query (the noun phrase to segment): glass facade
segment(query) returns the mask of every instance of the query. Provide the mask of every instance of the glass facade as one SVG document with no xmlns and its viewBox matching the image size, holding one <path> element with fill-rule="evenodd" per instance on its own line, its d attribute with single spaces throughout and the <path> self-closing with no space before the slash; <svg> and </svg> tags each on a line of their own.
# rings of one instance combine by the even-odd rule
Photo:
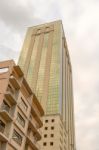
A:
<svg viewBox="0 0 99 150">
<path fill-rule="evenodd" d="M 53 44 L 52 55 L 51 59 L 50 72 L 49 86 L 48 95 L 47 108 L 46 110 L 48 114 L 52 114 L 60 112 L 59 111 L 59 82 L 60 76 L 59 69 L 60 71 L 59 66 L 60 66 L 59 63 L 59 51 L 57 49 L 57 43 L 55 43 Z"/>
<path fill-rule="evenodd" d="M 20 57 L 20 65 L 23 71 L 25 70 L 25 64 L 27 57 L 28 53 L 28 49 L 31 39 L 31 30 L 28 30 L 28 34 L 30 34 L 30 36 L 27 36 L 27 34 L 26 34 L 26 38 L 25 38 L 23 46 Z"/>
<path fill-rule="evenodd" d="M 47 32 L 44 36 L 44 40 L 43 44 L 41 57 L 39 69 L 38 74 L 37 84 L 36 89 L 36 94 L 40 102 L 42 100 L 42 96 L 44 88 L 43 90 L 44 77 L 45 69 L 46 59 L 47 49 L 48 45 L 47 47 L 48 43 L 48 36 L 49 36 Z"/>
<path fill-rule="evenodd" d="M 39 40 L 40 36 L 38 34 L 35 38 L 34 47 L 33 45 L 32 54 L 30 58 L 30 61 L 29 66 L 27 72 L 27 80 L 32 89 L 33 89 L 33 85 L 32 81 L 34 80 L 34 67 L 36 59 L 37 50 L 39 42 Z"/>
<path fill-rule="evenodd" d="M 24 56 L 20 56 L 19 63 L 20 66 L 23 66 L 23 63 L 26 62 L 26 58 L 28 60 L 29 64 L 28 68 L 27 69 L 27 80 L 30 86 L 33 90 L 38 98 L 39 101 L 45 105 L 45 109 L 44 109 L 46 114 L 50 114 L 63 113 L 62 111 L 63 107 L 63 104 L 65 104 L 65 99 L 62 100 L 62 92 L 63 84 L 61 81 L 62 75 L 60 76 L 61 73 L 63 68 L 62 67 L 61 63 L 62 51 L 62 27 L 60 22 L 55 22 L 57 23 L 51 24 L 38 26 L 36 27 L 30 28 L 28 33 L 27 34 L 25 42 L 29 37 L 29 39 L 33 39 L 35 41 L 30 40 L 30 44 L 29 41 L 27 44 L 25 43 L 30 49 L 28 49 L 28 51 L 32 49 L 32 51 L 31 55 L 26 57 L 26 54 L 23 55 L 23 50 L 25 54 L 25 52 L 24 45 L 23 47 L 22 54 L 20 54 Z M 44 88 L 44 83 L 47 84 L 47 89 Z M 48 70 L 49 71 L 47 75 L 46 70 Z M 46 94 L 46 98 L 44 97 L 45 92 Z M 31 44 L 31 42 L 33 43 L 34 41 L 34 45 Z M 60 92 L 60 87 L 61 89 L 61 95 Z M 51 54 L 48 56 L 46 55 Z M 32 45 L 32 47 L 29 46 Z M 51 53 L 48 52 L 50 51 Z M 31 33 L 30 31 L 31 29 Z"/>
<path fill-rule="evenodd" d="M 24 68 L 21 66 L 26 66 L 24 65 L 28 60 L 29 64 L 27 68 L 26 77 L 29 84 L 33 91 L 35 91 L 36 96 L 37 96 L 39 101 L 42 103 L 43 100 L 44 102 L 44 97 L 43 95 L 45 91 L 47 94 L 47 99 L 45 102 L 46 107 L 45 111 L 47 115 L 48 114 L 59 113 L 59 93 L 60 75 L 60 54 L 59 47 L 56 47 L 59 45 L 60 39 L 59 35 L 60 29 L 61 29 L 59 24 L 57 24 L 58 32 L 57 31 L 54 27 L 55 26 L 48 25 L 50 26 L 45 26 L 45 30 L 44 31 L 44 27 L 38 27 L 37 30 L 37 32 L 35 28 L 30 29 L 29 32 L 26 37 L 25 41 L 27 41 L 28 37 L 30 40 L 30 44 L 29 42 L 26 44 L 28 49 L 28 51 L 32 49 L 32 52 L 30 56 L 28 56 L 28 54 L 26 50 L 23 45 L 23 49 L 21 55 L 20 54 L 19 64 L 23 70 L 25 70 L 25 67 Z M 48 81 L 49 82 L 45 84 L 47 84 L 48 90 L 44 89 L 44 82 L 48 82 L 46 81 L 45 80 L 46 77 Z M 47 69 L 49 70 L 49 74 L 46 74 L 46 66 L 48 63 Z M 49 50 L 50 52 L 51 50 L 51 56 L 47 56 Z M 40 55 L 37 53 L 41 53 L 41 55 L 39 58 L 36 56 Z M 40 46 L 41 39 L 41 35 L 43 39 L 41 44 Z M 37 67 L 37 61 L 39 61 L 39 65 Z M 37 71 L 37 76 L 35 76 L 35 72 Z M 33 43 L 34 41 L 34 45 L 31 44 L 31 42 Z M 32 45 L 34 47 L 29 47 Z M 52 42 L 50 41 L 52 38 Z M 35 84 L 34 86 L 34 82 L 36 82 Z M 35 34 L 32 33 L 35 32 Z M 51 49 L 48 48 L 50 47 Z M 30 31 L 31 29 L 31 33 Z M 27 61 L 26 60 L 27 58 Z"/>
</svg>

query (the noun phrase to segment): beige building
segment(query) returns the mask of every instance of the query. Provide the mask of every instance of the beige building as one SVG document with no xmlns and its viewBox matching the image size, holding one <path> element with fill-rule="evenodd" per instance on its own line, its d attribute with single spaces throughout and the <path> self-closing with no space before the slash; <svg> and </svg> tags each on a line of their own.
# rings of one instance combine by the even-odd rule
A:
<svg viewBox="0 0 99 150">
<path fill-rule="evenodd" d="M 73 94 L 72 77 L 72 70 L 69 53 L 63 28 L 62 23 L 61 21 L 56 21 L 54 22 L 48 23 L 28 28 L 28 29 L 24 42 L 18 63 L 23 71 L 28 82 L 31 88 L 34 92 L 39 100 L 45 112 L 45 117 L 44 115 L 43 121 L 44 125 L 42 129 L 42 141 L 40 142 L 41 148 L 41 150 L 75 150 L 75 139 L 74 116 Z"/>
<path fill-rule="evenodd" d="M 40 129 L 42 126 L 42 117 L 44 114 L 44 112 L 37 98 L 32 92 L 24 77 L 24 75 L 19 66 L 15 64 L 13 60 L 9 60 L 9 61 L 0 62 L 0 150 L 39 150 L 39 146 L 37 142 L 41 139 L 41 133 Z"/>
</svg>

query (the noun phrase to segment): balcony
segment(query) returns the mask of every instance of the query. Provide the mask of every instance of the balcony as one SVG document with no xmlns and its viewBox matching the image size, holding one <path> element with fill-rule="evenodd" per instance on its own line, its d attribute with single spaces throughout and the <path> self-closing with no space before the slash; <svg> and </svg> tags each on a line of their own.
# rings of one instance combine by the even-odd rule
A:
<svg viewBox="0 0 99 150">
<path fill-rule="evenodd" d="M 9 90 L 5 95 L 6 99 L 8 99 L 8 101 L 12 104 L 10 105 L 15 105 L 16 103 L 16 101 L 13 95 Z"/>
<path fill-rule="evenodd" d="M 5 127 L 0 124 L 0 132 L 3 133 L 4 133 Z"/>
<path fill-rule="evenodd" d="M 16 78 L 13 76 L 11 76 L 9 80 L 10 80 L 10 82 L 15 89 L 18 90 L 20 89 L 20 85 Z"/>
<path fill-rule="evenodd" d="M 10 109 L 7 105 L 3 104 L 0 109 L 0 115 L 7 121 L 12 121 L 12 119 L 9 113 L 10 111 Z"/>
<path fill-rule="evenodd" d="M 37 130 L 36 125 L 31 121 L 33 120 L 29 119 L 29 126 L 31 127 L 32 131 L 36 132 Z"/>
<path fill-rule="evenodd" d="M 4 136 L 5 129 L 5 125 L 3 121 L 1 119 L 0 122 L 0 141 L 4 142 L 8 140 L 7 139 L 5 135 Z"/>
<path fill-rule="evenodd" d="M 9 114 L 10 108 L 8 105 L 3 104 L 1 108 L 3 109 L 1 110 L 7 111 Z"/>
<path fill-rule="evenodd" d="M 36 140 L 35 139 L 28 136 L 27 137 L 27 141 L 28 145 L 30 145 L 33 149 L 34 150 L 39 150 L 40 148 L 40 146 L 38 145 Z"/>
<path fill-rule="evenodd" d="M 6 136 L 1 132 L 0 133 L 0 141 L 3 142 L 7 142 L 8 140 Z"/>
<path fill-rule="evenodd" d="M 20 77 L 24 76 L 23 75 L 23 73 L 20 67 L 16 65 L 16 66 L 13 67 L 15 71 L 19 76 Z"/>
<path fill-rule="evenodd" d="M 37 113 L 35 109 L 36 108 L 31 107 L 31 111 L 35 119 L 39 124 L 39 127 L 42 127 L 43 125 L 43 123 L 41 119 Z"/>
<path fill-rule="evenodd" d="M 40 129 L 38 129 L 38 133 L 39 133 L 41 138 L 40 139 L 42 138 L 41 134 L 42 136 L 42 133 Z"/>
<path fill-rule="evenodd" d="M 32 104 L 35 108 L 35 104 L 38 110 L 36 111 L 39 112 L 42 117 L 44 115 L 44 111 L 39 101 L 35 95 L 33 95 L 33 100 Z"/>
<path fill-rule="evenodd" d="M 34 135 L 37 139 L 38 140 L 42 139 L 41 138 L 41 133 L 39 129 L 37 129 L 37 126 L 33 123 L 31 119 L 29 121 L 29 125 L 31 129 L 35 135 Z"/>
<path fill-rule="evenodd" d="M 34 135 L 37 140 L 37 141 L 41 140 L 42 136 L 41 135 L 41 131 L 38 129 L 36 134 Z"/>
</svg>

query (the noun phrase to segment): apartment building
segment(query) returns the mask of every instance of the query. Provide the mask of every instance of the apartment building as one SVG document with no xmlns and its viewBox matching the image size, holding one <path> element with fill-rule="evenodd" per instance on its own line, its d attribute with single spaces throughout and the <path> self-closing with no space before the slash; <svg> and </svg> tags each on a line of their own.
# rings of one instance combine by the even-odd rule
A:
<svg viewBox="0 0 99 150">
<path fill-rule="evenodd" d="M 19 66 L 15 64 L 13 60 L 10 60 L 6 61 L 0 62 L 0 150 L 39 150 L 40 148 L 38 144 L 38 142 L 41 138 L 41 133 L 40 129 L 43 125 L 42 121 L 42 117 L 44 113 L 43 109 L 34 93 L 33 93 L 26 80 L 22 71 Z"/>
</svg>

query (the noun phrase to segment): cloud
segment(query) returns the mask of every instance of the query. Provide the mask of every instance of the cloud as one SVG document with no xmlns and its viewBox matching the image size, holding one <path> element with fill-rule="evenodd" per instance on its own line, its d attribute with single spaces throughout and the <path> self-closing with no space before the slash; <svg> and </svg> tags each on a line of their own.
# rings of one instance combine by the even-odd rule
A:
<svg viewBox="0 0 99 150">
<path fill-rule="evenodd" d="M 84 150 L 90 149 L 91 150 L 99 150 L 99 141 L 98 143 L 99 135 L 99 121 L 98 117 L 99 111 L 99 101 L 98 103 L 99 95 L 99 76 L 98 78 L 99 72 L 98 70 L 99 58 L 99 7 L 98 9 L 99 4 L 99 0 L 74 0 L 76 1 L 70 0 L 48 0 L 50 1 L 42 0 L 38 0 L 34 1 L 30 0 L 9 0 L 9 4 L 5 0 L 1 1 L 0 2 L 0 45 L 4 45 L 0 47 L 0 59 L 9 58 L 13 58 L 17 59 L 23 42 L 24 37 L 27 27 L 37 24 L 55 20 L 56 19 L 62 19 L 66 36 L 71 58 L 71 61 L 73 68 L 74 94 L 75 106 L 76 133 L 77 149 Z M 16 56 L 16 50 L 18 55 Z M 9 56 L 8 54 L 9 51 Z"/>
<path fill-rule="evenodd" d="M 23 31 L 23 29 L 32 24 L 38 23 L 42 21 L 40 20 L 42 19 L 35 17 L 34 13 L 35 9 L 32 4 L 33 3 L 28 3 L 32 1 L 25 1 L 21 0 L 23 1 L 17 0 L 18 1 L 12 0 L 9 1 L 11 2 L 7 3 L 6 0 L 4 0 L 0 2 L 0 18 L 5 24 L 11 28 L 12 27 L 15 31 L 15 29 L 21 32 Z"/>
<path fill-rule="evenodd" d="M 8 60 L 13 59 L 17 62 L 17 60 L 19 56 L 17 52 L 12 50 L 12 49 L 9 48 L 4 46 L 5 45 L 0 45 L 0 61 Z"/>
</svg>

